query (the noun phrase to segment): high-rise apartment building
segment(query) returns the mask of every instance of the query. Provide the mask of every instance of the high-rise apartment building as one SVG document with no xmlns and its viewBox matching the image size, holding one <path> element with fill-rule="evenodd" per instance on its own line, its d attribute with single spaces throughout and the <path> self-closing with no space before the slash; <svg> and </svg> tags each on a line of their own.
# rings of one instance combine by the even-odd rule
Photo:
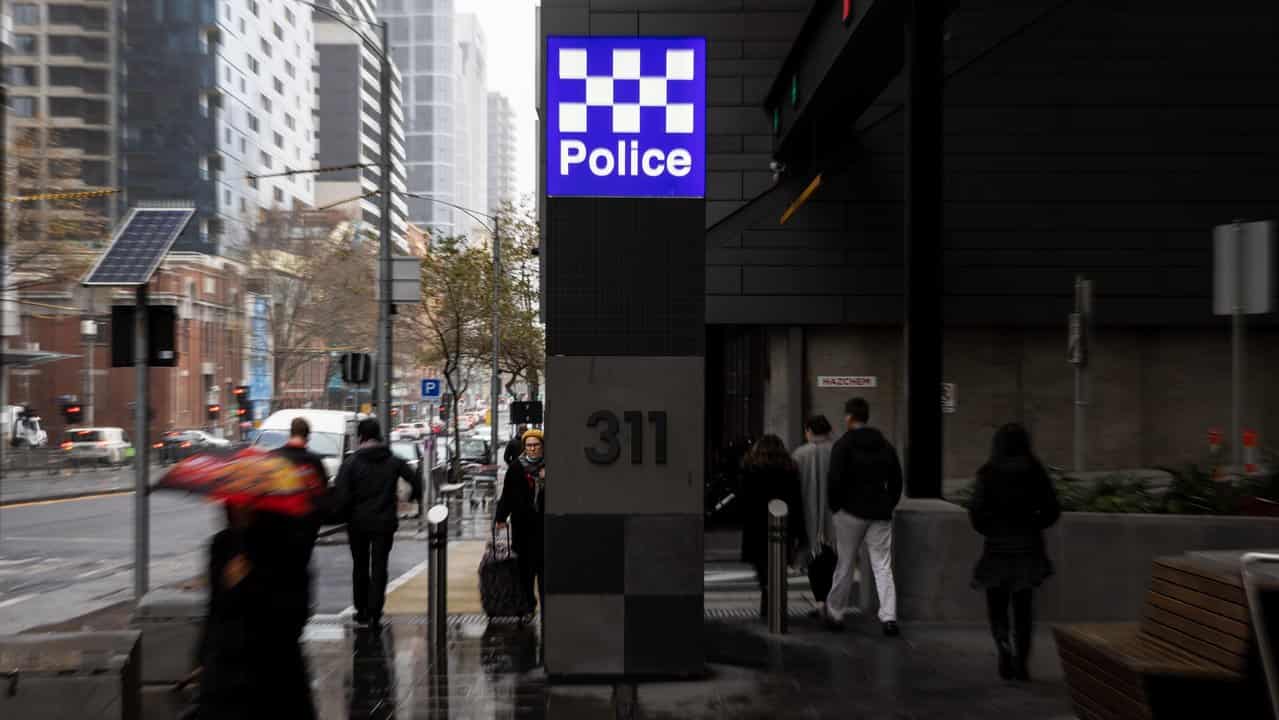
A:
<svg viewBox="0 0 1279 720">
<path fill-rule="evenodd" d="M 514 110 L 508 98 L 500 93 L 489 91 L 487 101 L 487 174 L 488 198 L 490 213 L 500 209 L 503 204 L 517 199 L 516 180 L 516 147 Z"/>
<path fill-rule="evenodd" d="M 383 18 L 389 21 L 394 58 L 404 77 L 403 89 L 406 124 L 407 189 L 412 193 L 424 195 L 480 212 L 489 210 L 486 161 L 487 149 L 487 99 L 485 87 L 485 51 L 483 35 L 473 15 L 455 15 L 454 0 L 382 0 L 378 9 Z M 409 198 L 408 219 L 416 225 L 443 234 L 470 232 L 477 225 L 464 213 L 437 202 Z"/>
<path fill-rule="evenodd" d="M 111 0 L 61 0 L 56 4 L 32 0 L 5 4 L 11 30 L 4 51 L 4 72 L 9 94 L 9 145 L 18 169 L 16 185 L 8 191 L 25 194 L 103 190 L 117 186 L 119 177 L 118 144 L 118 53 L 120 48 L 118 22 Z M 24 203 L 17 219 L 19 236 L 43 237 L 58 220 L 75 222 L 75 214 L 89 211 L 109 222 L 115 207 L 114 198 L 102 197 L 77 202 L 75 207 L 46 208 Z M 93 235 L 105 237 L 105 223 Z"/>
<path fill-rule="evenodd" d="M 487 186 L 487 150 L 488 146 L 485 42 L 483 33 L 475 14 L 461 14 L 456 18 L 457 33 L 454 129 L 456 158 L 455 163 L 455 196 L 459 204 L 471 209 L 483 212 L 489 209 Z M 475 231 L 477 225 L 468 217 L 463 225 L 464 229 Z"/>
<path fill-rule="evenodd" d="M 316 174 L 316 206 L 325 207 L 353 198 L 351 208 L 358 207 L 358 219 L 373 233 L 379 228 L 381 174 L 380 41 L 376 0 L 321 0 L 321 4 L 342 15 L 350 28 L 317 10 L 314 14 L 318 78 L 318 166 L 326 167 L 366 164 L 362 168 Z M 391 87 L 391 206 L 393 239 L 403 250 L 407 224 L 406 180 L 403 87 L 402 74 L 393 57 Z"/>
<path fill-rule="evenodd" d="M 453 193 L 454 173 L 454 78 L 455 32 L 453 0 L 381 0 L 378 11 L 389 24 L 394 59 L 402 74 L 405 121 L 407 181 L 408 192 L 460 203 Z M 409 198 L 407 203 L 409 222 L 448 234 L 455 231 L 455 212 L 449 207 L 426 200 Z"/>
<path fill-rule="evenodd" d="M 128 5 L 123 14 L 128 45 L 124 52 L 123 175 L 129 203 L 171 199 L 193 201 L 199 210 L 197 227 L 179 242 L 180 247 L 219 254 L 239 245 L 261 209 L 312 206 L 317 178 L 309 173 L 281 174 L 314 167 L 316 152 L 315 32 L 310 9 L 297 3 L 275 0 L 221 0 L 198 3 L 184 0 Z"/>
</svg>

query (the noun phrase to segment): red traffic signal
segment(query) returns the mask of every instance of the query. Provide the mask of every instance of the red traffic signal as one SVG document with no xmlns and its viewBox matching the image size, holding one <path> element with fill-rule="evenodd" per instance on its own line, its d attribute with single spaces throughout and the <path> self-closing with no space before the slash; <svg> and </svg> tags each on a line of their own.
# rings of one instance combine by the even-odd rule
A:
<svg viewBox="0 0 1279 720">
<path fill-rule="evenodd" d="M 82 418 L 82 407 L 79 405 L 68 405 L 63 408 L 64 415 L 67 423 L 70 424 L 78 424 Z"/>
<path fill-rule="evenodd" d="M 242 385 L 234 387 L 232 392 L 234 396 L 238 398 L 243 397 L 247 397 L 249 390 L 249 386 Z"/>
<path fill-rule="evenodd" d="M 209 419 L 214 420 L 218 419 L 222 408 L 220 404 L 211 404 L 207 406 L 207 414 Z"/>
</svg>

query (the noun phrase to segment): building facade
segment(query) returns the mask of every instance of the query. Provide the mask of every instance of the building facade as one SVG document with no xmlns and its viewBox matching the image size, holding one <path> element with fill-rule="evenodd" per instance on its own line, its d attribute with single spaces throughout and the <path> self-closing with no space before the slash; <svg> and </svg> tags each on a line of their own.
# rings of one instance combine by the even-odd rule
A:
<svg viewBox="0 0 1279 720">
<path fill-rule="evenodd" d="M 125 68 L 123 130 L 123 165 L 128 204 L 164 200 L 192 201 L 199 208 L 196 232 L 180 241 L 179 248 L 221 253 L 240 246 L 261 209 L 313 205 L 316 177 L 310 173 L 283 174 L 313 167 L 316 154 L 316 46 L 311 13 L 288 4 L 251 0 L 194 3 L 187 0 L 171 0 L 126 8 L 122 17 L 129 42 L 123 58 Z"/>
<path fill-rule="evenodd" d="M 517 200 L 515 114 L 509 99 L 500 93 L 490 92 L 488 96 L 487 129 L 488 210 L 495 213 L 505 203 Z"/>
<path fill-rule="evenodd" d="M 9 91 L 9 146 L 18 164 L 17 187 L 9 189 L 23 195 L 56 192 L 98 191 L 116 187 L 119 182 L 119 17 L 109 0 L 72 0 L 56 3 L 34 0 L 6 4 L 6 14 L 12 26 L 4 56 L 4 79 Z M 50 208 L 26 203 L 19 209 L 18 231 L 30 237 L 46 235 L 95 242 L 105 240 L 105 230 L 115 218 L 117 203 L 110 195 L 78 201 L 73 207 Z M 89 214 L 99 216 L 92 232 L 83 234 L 50 229 L 50 225 L 80 222 Z"/>
<path fill-rule="evenodd" d="M 944 421 L 944 477 L 969 478 L 989 454 L 990 436 L 1005 421 L 1028 424 L 1046 463 L 1070 467 L 1075 368 L 1066 360 L 1067 325 L 1076 275 L 1093 280 L 1096 333 L 1090 350 L 1086 442 L 1090 470 L 1174 465 L 1200 457 L 1209 429 L 1230 427 L 1230 320 L 1212 315 L 1212 227 L 1236 219 L 1271 219 L 1279 214 L 1268 156 L 1279 146 L 1271 109 L 1252 89 L 1279 78 L 1277 59 L 1261 51 L 1270 6 L 1258 0 L 1231 0 L 1223 10 L 1231 29 L 1209 30 L 1190 3 L 1099 8 L 1095 5 L 1056 6 L 1046 0 L 1017 8 L 957 8 L 945 21 L 942 186 L 941 285 L 930 289 L 943 311 L 943 378 L 954 390 Z M 873 423 L 904 446 L 904 281 L 906 85 L 901 66 L 901 19 L 883 22 L 884 3 L 855 3 L 848 23 L 834 0 L 635 2 L 545 0 L 540 11 L 543 34 L 698 35 L 707 37 L 706 356 L 707 454 L 770 431 L 800 443 L 803 417 L 820 412 L 840 427 L 845 399 L 857 393 L 870 399 Z M 1250 316 L 1244 426 L 1258 431 L 1262 447 L 1279 431 L 1279 386 L 1262 371 L 1279 351 L 1274 315 Z M 817 110 L 823 121 L 803 125 L 806 142 L 786 145 L 791 120 Z M 820 173 L 822 186 L 784 223 L 781 216 Z M 845 65 L 813 66 L 798 58 L 848 58 Z M 546 256 L 556 254 L 557 229 L 546 226 Z M 1093 52 L 1101 45 L 1125 47 L 1122 59 Z M 853 390 L 825 378 L 855 378 L 867 385 Z M 548 309 L 558 301 L 554 277 L 548 279 Z M 830 88 L 841 96 L 816 105 Z M 552 312 L 547 338 L 559 335 Z"/>
<path fill-rule="evenodd" d="M 150 368 L 149 398 L 152 413 L 151 436 L 172 429 L 206 428 L 227 437 L 236 437 L 233 388 L 244 383 L 248 344 L 243 265 L 219 256 L 180 251 L 169 253 L 151 282 L 149 297 L 151 305 L 172 306 L 176 311 L 175 335 L 177 358 L 175 368 Z M 133 306 L 135 294 L 128 288 L 51 288 L 26 294 L 42 303 L 42 308 L 29 307 L 21 319 L 21 335 L 26 346 L 74 356 L 33 368 L 11 371 L 8 392 L 12 402 L 32 405 L 40 411 L 52 443 L 60 438 L 66 423 L 58 412 L 57 397 L 74 395 L 83 408 L 92 405 L 94 426 L 121 427 L 132 433 L 136 379 L 133 367 L 111 368 L 112 306 Z M 80 334 L 83 319 L 97 322 L 97 334 L 92 343 Z M 208 405 L 222 408 L 216 420 L 208 417 Z M 57 308 L 84 307 L 83 312 Z"/>
<path fill-rule="evenodd" d="M 322 168 L 363 164 L 367 166 L 317 174 L 315 202 L 317 207 L 337 206 L 350 209 L 354 217 L 362 221 L 367 232 L 377 233 L 381 215 L 381 198 L 375 194 L 381 189 L 381 139 L 382 125 L 380 98 L 381 49 L 374 44 L 379 40 L 377 5 L 373 0 L 334 0 L 321 4 L 346 17 L 349 28 L 317 9 L 314 14 L 318 77 L 317 165 Z M 402 73 L 393 58 L 392 62 L 390 130 L 391 134 L 392 237 L 398 246 L 402 246 L 407 224 L 406 180 L 403 87 Z M 372 41 L 365 42 L 352 29 Z"/>
<path fill-rule="evenodd" d="M 475 15 L 469 14 L 458 14 L 456 20 L 457 38 L 455 67 L 454 126 L 455 148 L 455 202 L 471 210 L 482 212 L 488 210 L 488 154 L 486 68 L 486 45 L 483 32 Z M 460 229 L 470 234 L 483 228 L 473 218 L 463 215 L 456 220 L 461 223 Z"/>
</svg>

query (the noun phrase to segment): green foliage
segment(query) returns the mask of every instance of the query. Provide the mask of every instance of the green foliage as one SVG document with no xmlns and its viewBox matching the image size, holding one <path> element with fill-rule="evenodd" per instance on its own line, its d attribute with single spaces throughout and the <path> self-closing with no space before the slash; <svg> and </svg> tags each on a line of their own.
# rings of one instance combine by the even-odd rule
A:
<svg viewBox="0 0 1279 720">
<path fill-rule="evenodd" d="M 1160 468 L 1171 475 L 1172 479 L 1165 491 L 1152 488 L 1150 480 L 1125 473 L 1106 475 L 1094 480 L 1083 480 L 1065 476 L 1055 478 L 1054 482 L 1062 511 L 1073 512 L 1236 515 L 1240 512 L 1241 503 L 1247 498 L 1258 497 L 1279 502 L 1279 475 L 1272 474 L 1226 481 L 1215 480 L 1211 474 L 1193 463 L 1183 468 Z M 973 485 L 967 485 L 949 499 L 967 508 L 973 495 Z"/>
</svg>

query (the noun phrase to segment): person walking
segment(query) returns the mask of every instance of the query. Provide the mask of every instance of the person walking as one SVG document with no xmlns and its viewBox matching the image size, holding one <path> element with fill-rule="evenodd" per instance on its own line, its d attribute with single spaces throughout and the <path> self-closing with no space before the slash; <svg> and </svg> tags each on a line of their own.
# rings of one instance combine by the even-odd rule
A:
<svg viewBox="0 0 1279 720">
<path fill-rule="evenodd" d="M 894 637 L 900 634 L 897 622 L 895 586 L 892 570 L 892 515 L 902 493 L 902 471 L 896 450 L 880 431 L 868 426 L 871 408 L 865 399 L 856 396 L 845 404 L 847 432 L 832 446 L 828 491 L 836 542 L 837 563 L 831 590 L 827 600 L 827 621 L 832 630 L 842 630 L 845 615 L 848 611 L 857 557 L 863 540 L 867 545 L 879 600 L 878 617 L 885 636 Z"/>
<path fill-rule="evenodd" d="M 816 415 L 806 420 L 804 431 L 806 443 L 795 450 L 794 459 L 798 468 L 803 499 L 803 509 L 806 531 L 807 560 L 810 560 L 835 541 L 826 490 L 831 452 L 833 443 L 830 423 L 824 415 Z M 817 602 L 813 617 L 825 617 L 825 596 Z"/>
<path fill-rule="evenodd" d="M 974 589 L 985 589 L 989 622 L 998 655 L 998 672 L 1001 678 L 1029 681 L 1029 661 L 1033 631 L 1033 591 L 1054 572 L 1046 553 L 1042 533 L 1059 519 L 1060 507 L 1054 486 L 1045 468 L 1033 453 L 1029 433 L 1018 423 L 1003 425 L 994 435 L 990 460 L 979 469 L 969 511 L 972 527 L 985 538 L 983 551 L 974 569 L 972 583 Z M 1013 618 L 1013 643 L 1010 643 L 1009 609 L 1011 603 Z"/>
<path fill-rule="evenodd" d="M 754 568 L 760 589 L 760 615 L 767 616 L 767 571 L 769 515 L 768 505 L 771 500 L 778 499 L 786 503 L 788 509 L 787 522 L 787 558 L 794 558 L 806 535 L 805 521 L 798 469 L 778 435 L 766 434 L 753 445 L 743 461 L 742 476 L 742 504 L 743 520 L 741 558 Z"/>
<path fill-rule="evenodd" d="M 523 452 L 508 468 L 504 480 L 502 494 L 496 506 L 494 520 L 497 529 L 505 529 L 508 522 L 513 523 L 512 542 L 519 563 L 521 578 L 526 596 L 537 600 L 539 606 L 544 593 L 542 574 L 543 568 L 543 538 L 546 473 L 544 453 L 544 432 L 539 429 L 529 429 L 522 434 Z M 538 594 L 534 595 L 535 581 Z"/>
<path fill-rule="evenodd" d="M 358 448 L 345 462 L 339 472 L 334 490 L 333 504 L 336 515 L 347 523 L 347 535 L 354 565 L 352 579 L 356 623 L 377 626 L 381 623 L 388 577 L 388 561 L 398 523 L 398 480 L 404 480 L 411 488 L 411 501 L 416 502 L 422 497 L 421 481 L 405 461 L 395 456 L 384 442 L 381 428 L 377 420 L 366 417 L 357 427 Z"/>
<path fill-rule="evenodd" d="M 226 504 L 227 527 L 215 535 L 210 545 L 207 581 L 209 590 L 208 610 L 196 650 L 200 688 L 197 717 L 213 719 L 262 719 L 287 717 L 308 720 L 315 717 L 307 665 L 299 640 L 305 620 L 299 625 L 291 612 L 281 613 L 281 597 L 288 606 L 300 591 L 291 584 L 297 576 L 293 568 L 284 566 L 296 556 L 278 549 L 279 533 L 269 524 L 271 514 Z"/>
<path fill-rule="evenodd" d="M 516 432 L 507 444 L 504 451 L 504 461 L 508 468 L 517 462 L 523 451 L 523 438 L 524 434 L 528 429 L 528 425 L 520 424 Z"/>
</svg>

